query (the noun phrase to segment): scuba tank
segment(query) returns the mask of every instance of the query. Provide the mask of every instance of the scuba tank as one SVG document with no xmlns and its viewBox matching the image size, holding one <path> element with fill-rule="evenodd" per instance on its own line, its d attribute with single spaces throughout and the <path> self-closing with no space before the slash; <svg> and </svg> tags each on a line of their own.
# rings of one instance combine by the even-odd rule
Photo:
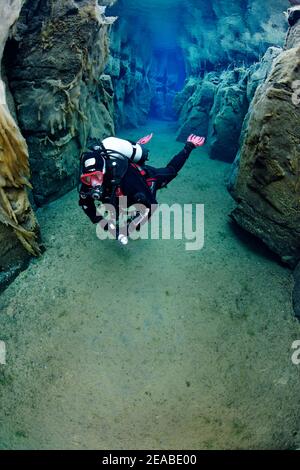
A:
<svg viewBox="0 0 300 470">
<path fill-rule="evenodd" d="M 148 158 L 149 151 L 138 144 L 122 139 L 114 137 L 108 137 L 102 141 L 103 147 L 109 152 L 111 156 L 116 156 L 121 155 L 127 157 L 131 161 L 135 163 L 143 164 Z"/>
</svg>

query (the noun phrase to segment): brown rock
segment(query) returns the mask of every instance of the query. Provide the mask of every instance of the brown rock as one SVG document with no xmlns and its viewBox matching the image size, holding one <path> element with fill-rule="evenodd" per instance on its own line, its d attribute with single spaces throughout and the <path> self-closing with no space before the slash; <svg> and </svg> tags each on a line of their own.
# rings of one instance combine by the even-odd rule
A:
<svg viewBox="0 0 300 470">
<path fill-rule="evenodd" d="M 14 33 L 6 45 L 4 63 L 12 94 L 15 101 L 20 128 L 28 142 L 34 199 L 37 204 L 41 205 L 62 195 L 75 186 L 77 177 L 79 157 L 89 138 L 101 138 L 114 133 L 113 114 L 113 98 L 107 88 L 107 83 L 102 76 L 108 56 L 108 29 L 115 18 L 107 18 L 104 14 L 104 7 L 100 7 L 96 0 L 67 0 L 63 2 L 59 0 L 25 0 L 19 19 L 14 29 Z"/>
<path fill-rule="evenodd" d="M 288 49 L 295 47 L 299 42 L 300 40 L 300 26 L 299 22 L 300 16 L 300 4 L 296 4 L 298 5 L 291 8 L 289 8 L 286 14 L 288 22 L 290 26 L 287 36 L 286 41 L 285 48 Z"/>
<path fill-rule="evenodd" d="M 234 197 L 239 203 L 237 208 L 232 212 L 232 217 L 244 228 L 260 238 L 289 265 L 295 266 L 300 258 L 300 109 L 297 88 L 297 82 L 300 78 L 300 45 L 282 52 L 275 61 L 272 71 L 265 83 L 257 90 L 251 107 L 252 111 L 250 116 L 241 151 L 240 169 L 234 189 Z M 293 28 L 299 29 L 299 21 Z"/>
<path fill-rule="evenodd" d="M 7 102 L 8 90 L 0 74 L 0 290 L 25 266 L 31 255 L 37 255 L 41 252 L 38 243 L 38 226 L 28 199 L 27 189 L 30 185 L 28 180 L 29 176 L 28 150 L 25 140 L 21 134 L 16 121 L 10 112 Z M 0 64 L 2 59 L 2 54 L 10 27 L 16 20 L 20 12 L 22 2 L 18 0 L 13 0 L 8 10 L 5 5 L 0 5 Z"/>
</svg>

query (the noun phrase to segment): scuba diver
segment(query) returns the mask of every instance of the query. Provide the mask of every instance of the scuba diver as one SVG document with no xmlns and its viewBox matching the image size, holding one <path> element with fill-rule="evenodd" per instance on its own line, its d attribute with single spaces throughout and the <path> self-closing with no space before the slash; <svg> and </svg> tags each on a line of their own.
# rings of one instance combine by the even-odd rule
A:
<svg viewBox="0 0 300 470">
<path fill-rule="evenodd" d="M 136 204 L 145 208 L 136 212 L 131 220 L 127 221 L 127 233 L 115 226 L 119 223 L 107 223 L 104 230 L 114 231 L 116 238 L 123 244 L 127 244 L 130 230 L 140 230 L 141 226 L 150 218 L 158 204 L 156 198 L 157 191 L 167 186 L 178 174 L 186 162 L 192 151 L 196 148 L 204 145 L 206 138 L 191 134 L 188 138 L 183 150 L 179 153 L 163 168 L 155 168 L 147 164 L 149 152 L 145 146 L 152 138 L 153 133 L 142 138 L 136 142 L 110 137 L 92 146 L 81 156 L 80 171 L 80 183 L 81 181 L 79 204 L 94 225 L 105 220 L 103 215 L 99 215 L 97 204 L 110 205 L 116 209 L 117 219 L 120 220 L 119 203 L 121 198 L 126 196 L 128 208 Z"/>
</svg>

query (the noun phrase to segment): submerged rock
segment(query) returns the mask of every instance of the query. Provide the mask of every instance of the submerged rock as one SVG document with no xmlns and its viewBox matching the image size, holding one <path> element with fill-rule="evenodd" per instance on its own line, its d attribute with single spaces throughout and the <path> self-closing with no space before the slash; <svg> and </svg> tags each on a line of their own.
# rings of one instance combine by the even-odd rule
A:
<svg viewBox="0 0 300 470">
<path fill-rule="evenodd" d="M 111 90 L 107 88 L 107 80 L 102 77 L 108 55 L 107 32 L 114 18 L 107 18 L 96 0 L 75 1 L 71 0 L 61 2 L 57 0 L 26 0 L 11 38 L 6 46 L 4 62 L 12 94 L 14 98 L 21 130 L 26 138 L 29 148 L 34 197 L 37 204 L 41 205 L 65 193 L 74 187 L 77 177 L 79 154 L 90 136 L 101 138 L 114 132 L 113 119 L 113 100 Z"/>
<path fill-rule="evenodd" d="M 151 54 L 149 49 L 132 38 L 128 38 L 129 33 L 127 22 L 120 17 L 110 35 L 110 55 L 106 69 L 106 73 L 112 77 L 114 89 L 114 94 L 115 114 L 114 118 L 116 129 L 124 128 L 137 127 L 144 124 L 147 120 L 151 105 L 151 101 L 154 94 L 154 86 L 151 78 L 149 74 L 151 63 Z"/>
<path fill-rule="evenodd" d="M 181 14 L 182 22 L 179 32 L 186 62 L 188 75 L 198 76 L 204 72 L 219 69 L 226 69 L 229 64 L 240 65 L 244 62 L 247 66 L 259 60 L 269 46 L 283 44 L 285 34 L 284 27 L 284 17 L 282 13 L 287 4 L 287 0 L 274 0 L 266 2 L 259 0 L 253 0 L 249 1 L 241 0 L 230 1 L 226 0 L 196 1 L 181 1 L 182 10 Z"/>
<path fill-rule="evenodd" d="M 229 162 L 233 162 L 238 150 L 240 135 L 244 118 L 248 110 L 249 104 L 247 96 L 247 81 L 250 71 L 246 68 L 235 68 L 232 70 L 228 70 L 221 73 L 212 72 L 208 73 L 201 79 L 193 77 L 188 80 L 185 87 L 182 92 L 177 94 L 175 101 L 175 108 L 179 116 L 179 121 L 180 127 L 177 134 L 177 140 L 181 141 L 185 141 L 189 134 L 196 133 L 207 136 L 208 150 L 210 154 L 211 158 Z"/>
<path fill-rule="evenodd" d="M 176 96 L 175 104 L 175 108 L 179 116 L 179 121 L 180 127 L 177 134 L 177 140 L 184 142 L 189 135 L 196 132 L 195 129 L 197 129 L 197 133 L 203 135 L 207 135 L 208 131 L 210 112 L 214 102 L 215 91 L 219 82 L 219 78 L 217 74 L 213 73 L 208 73 L 203 79 L 197 80 L 194 78 L 189 78 L 183 91 Z"/>
<path fill-rule="evenodd" d="M 185 66 L 182 52 L 174 36 L 174 43 L 165 48 L 160 30 L 158 38 L 154 25 L 157 27 L 157 21 L 161 21 L 160 17 L 165 10 L 165 4 L 161 3 L 155 10 L 149 2 L 133 2 L 119 0 L 112 11 L 119 17 L 111 31 L 110 38 L 110 58 L 105 72 L 112 75 L 115 92 L 115 121 L 116 129 L 137 127 L 145 124 L 149 117 L 162 120 L 168 120 L 175 119 L 175 113 L 173 107 L 173 102 L 176 94 L 182 87 L 185 77 Z M 147 7 L 150 11 L 148 16 L 146 11 Z M 172 18 L 167 23 L 172 25 Z M 177 3 L 175 9 L 179 7 Z"/>
<path fill-rule="evenodd" d="M 16 121 L 10 111 L 7 103 L 12 101 L 8 97 L 7 88 L 0 75 L 0 291 L 28 262 L 30 255 L 37 255 L 41 252 L 38 243 L 38 225 L 29 202 L 27 191 L 30 186 L 28 179 L 29 175 L 28 150 L 25 140 L 21 134 Z M 8 36 L 10 27 L 17 19 L 23 2 L 16 0 L 11 2 L 10 8 L 1 4 L 0 9 L 0 64 L 1 64 L 3 49 Z"/>
<path fill-rule="evenodd" d="M 244 68 L 240 68 L 230 71 L 223 72 L 220 78 L 220 83 L 216 91 L 214 102 L 210 115 L 210 124 L 208 136 L 209 151 L 211 158 L 229 162 L 233 162 L 238 150 L 240 133 L 242 128 L 242 124 L 249 106 L 249 102 L 247 98 L 247 88 L 248 70 Z"/>
<path fill-rule="evenodd" d="M 300 77 L 300 42 L 291 42 L 293 47 L 284 51 L 275 59 L 271 72 L 266 81 L 256 92 L 249 115 L 240 154 L 240 166 L 236 182 L 233 190 L 233 194 L 238 203 L 238 207 L 233 211 L 232 216 L 235 221 L 244 228 L 261 239 L 275 252 L 280 255 L 283 261 L 294 267 L 300 259 L 300 182 L 299 178 L 300 156 L 300 117 L 299 94 L 297 87 Z M 298 20 L 290 29 L 288 36 L 296 38 L 300 25 Z"/>
<path fill-rule="evenodd" d="M 242 145 L 248 130 L 248 124 L 252 111 L 252 107 L 254 103 L 252 100 L 258 87 L 264 83 L 270 72 L 274 61 L 278 55 L 282 52 L 282 48 L 274 47 L 270 47 L 266 52 L 261 61 L 250 67 L 247 82 L 247 99 L 250 104 L 249 108 L 243 123 L 240 138 L 239 148 L 231 168 L 227 181 L 227 185 L 229 192 L 233 191 L 236 181 L 239 169 L 241 152 Z"/>
<path fill-rule="evenodd" d="M 271 70 L 273 63 L 276 58 L 282 51 L 282 47 L 277 47 L 271 46 L 273 47 L 268 48 L 261 60 L 250 67 L 248 80 L 247 85 L 247 96 L 249 103 L 251 102 L 254 97 L 256 91 L 259 86 L 264 83 L 268 76 Z"/>
<path fill-rule="evenodd" d="M 287 36 L 285 46 L 286 50 L 294 47 L 300 42 L 300 31 L 299 27 L 295 27 L 299 21 L 300 19 L 300 5 L 298 4 L 297 4 L 288 9 L 288 10 L 286 14 L 288 22 L 290 27 Z"/>
<path fill-rule="evenodd" d="M 183 0 L 157 2 L 128 0 L 119 0 L 113 10 L 119 18 L 111 33 L 111 55 L 107 72 L 112 75 L 115 91 L 115 105 L 116 111 L 115 122 L 117 127 L 136 127 L 144 124 L 149 116 L 161 119 L 171 119 L 178 115 L 180 122 L 177 138 L 182 141 L 191 132 L 208 132 L 209 113 L 214 101 L 203 104 L 199 95 L 203 92 L 209 72 L 217 71 L 218 75 L 229 68 L 247 67 L 259 59 L 268 46 L 275 43 L 282 44 L 284 40 L 284 18 L 282 13 L 286 0 L 277 0 L 262 6 L 260 0 L 227 2 L 228 0 L 199 1 Z M 239 98 L 236 89 L 234 110 L 218 100 L 221 109 L 215 109 L 217 122 L 215 140 L 212 144 L 212 152 L 215 158 L 233 161 L 237 148 L 236 143 L 245 113 L 244 97 Z M 227 120 L 228 122 L 228 137 L 232 142 L 228 155 L 223 155 L 224 149 L 218 137 L 224 135 Z M 193 90 L 195 96 L 191 100 L 190 83 L 193 79 L 197 81 L 197 91 Z M 185 95 L 186 102 L 177 107 Z M 181 91 L 186 78 L 187 82 L 185 89 Z M 221 124 L 223 112 L 226 118 Z M 238 108 L 237 118 L 233 115 Z"/>
</svg>

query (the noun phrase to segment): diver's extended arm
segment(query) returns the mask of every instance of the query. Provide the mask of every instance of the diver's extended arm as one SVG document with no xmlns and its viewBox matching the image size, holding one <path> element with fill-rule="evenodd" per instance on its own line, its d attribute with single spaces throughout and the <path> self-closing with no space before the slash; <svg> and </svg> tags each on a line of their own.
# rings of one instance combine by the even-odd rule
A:
<svg viewBox="0 0 300 470">
<path fill-rule="evenodd" d="M 191 134 L 188 138 L 186 143 L 184 149 L 178 154 L 168 163 L 167 168 L 170 168 L 174 170 L 176 176 L 178 173 L 182 168 L 186 162 L 192 151 L 197 147 L 203 146 L 205 142 L 205 138 Z"/>
</svg>

